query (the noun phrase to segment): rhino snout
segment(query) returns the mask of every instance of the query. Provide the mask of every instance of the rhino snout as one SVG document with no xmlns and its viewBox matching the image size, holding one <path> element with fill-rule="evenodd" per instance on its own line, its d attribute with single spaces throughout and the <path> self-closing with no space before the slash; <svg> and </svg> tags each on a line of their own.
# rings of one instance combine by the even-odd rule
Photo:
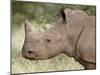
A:
<svg viewBox="0 0 100 75">
<path fill-rule="evenodd" d="M 34 59 L 35 57 L 35 52 L 31 50 L 25 50 L 27 51 L 22 51 L 22 56 L 28 59 Z"/>
</svg>

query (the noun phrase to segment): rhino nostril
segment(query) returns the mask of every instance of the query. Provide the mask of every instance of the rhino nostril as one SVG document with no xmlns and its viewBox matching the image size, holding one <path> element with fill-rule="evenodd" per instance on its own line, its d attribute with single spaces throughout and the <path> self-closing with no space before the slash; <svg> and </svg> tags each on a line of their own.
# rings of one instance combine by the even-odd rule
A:
<svg viewBox="0 0 100 75">
<path fill-rule="evenodd" d="M 35 53 L 32 51 L 28 51 L 29 54 Z"/>
</svg>

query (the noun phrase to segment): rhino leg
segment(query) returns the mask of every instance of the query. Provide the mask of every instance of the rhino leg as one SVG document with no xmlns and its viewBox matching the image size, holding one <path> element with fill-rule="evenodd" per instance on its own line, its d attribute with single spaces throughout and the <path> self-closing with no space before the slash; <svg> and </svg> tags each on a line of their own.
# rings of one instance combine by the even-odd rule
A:
<svg viewBox="0 0 100 75">
<path fill-rule="evenodd" d="M 94 63 L 87 62 L 81 59 L 80 58 L 79 63 L 83 65 L 86 70 L 95 69 L 96 69 L 96 64 Z"/>
<path fill-rule="evenodd" d="M 94 63 L 87 63 L 89 62 L 85 63 L 85 69 L 87 70 L 92 69 L 96 69 L 96 64 Z"/>
</svg>

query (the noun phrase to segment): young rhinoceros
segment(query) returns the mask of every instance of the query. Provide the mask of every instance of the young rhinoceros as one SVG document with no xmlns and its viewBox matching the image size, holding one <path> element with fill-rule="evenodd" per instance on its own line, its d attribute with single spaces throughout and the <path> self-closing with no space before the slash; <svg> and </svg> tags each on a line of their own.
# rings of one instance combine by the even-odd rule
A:
<svg viewBox="0 0 100 75">
<path fill-rule="evenodd" d="M 30 27 L 28 23 L 26 21 L 25 24 L 25 39 L 22 51 L 22 55 L 26 58 L 31 59 L 48 59 L 57 55 L 61 53 L 64 53 L 70 56 L 71 57 L 75 57 L 73 58 L 85 67 L 85 69 L 95 69 L 96 67 L 96 57 L 95 38 L 95 16 L 89 16 L 83 11 L 79 10 L 75 10 L 65 9 L 66 10 L 61 10 L 60 15 L 53 24 L 53 28 L 52 26 L 47 32 L 33 32 Z"/>
</svg>

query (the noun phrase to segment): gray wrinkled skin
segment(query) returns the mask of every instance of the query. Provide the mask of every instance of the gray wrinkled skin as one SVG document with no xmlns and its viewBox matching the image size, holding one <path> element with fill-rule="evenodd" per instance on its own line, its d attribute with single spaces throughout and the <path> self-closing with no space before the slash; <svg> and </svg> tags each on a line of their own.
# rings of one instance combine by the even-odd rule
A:
<svg viewBox="0 0 100 75">
<path fill-rule="evenodd" d="M 96 68 L 96 64 L 95 45 L 95 16 L 89 16 L 88 14 L 81 10 L 76 10 L 64 9 L 66 10 L 61 10 L 60 15 L 55 21 L 56 22 L 52 23 L 53 27 L 51 28 L 46 32 L 34 32 L 32 31 L 30 26 L 28 22 L 26 20 L 25 25 L 25 39 L 22 50 L 22 56 L 29 59 L 48 59 L 57 55 L 61 53 L 64 53 L 70 56 L 70 57 L 74 57 L 75 59 L 76 60 L 86 68 L 84 69 L 94 69 Z"/>
</svg>

